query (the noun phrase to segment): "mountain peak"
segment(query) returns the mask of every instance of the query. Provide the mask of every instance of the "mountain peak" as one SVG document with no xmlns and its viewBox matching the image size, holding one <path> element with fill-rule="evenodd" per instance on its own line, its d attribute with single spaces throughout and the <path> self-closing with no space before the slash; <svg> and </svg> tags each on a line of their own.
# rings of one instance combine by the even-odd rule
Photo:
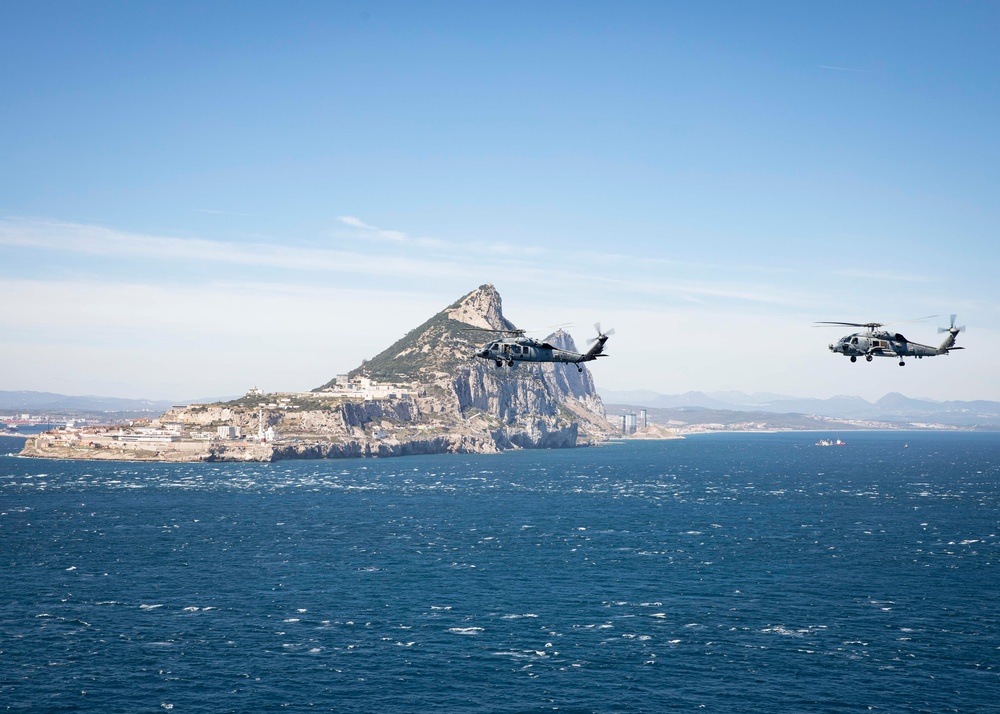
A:
<svg viewBox="0 0 1000 714">
<path fill-rule="evenodd" d="M 550 344 L 556 348 L 575 352 L 578 351 L 575 342 L 570 334 L 561 328 L 559 328 L 544 339 L 545 343 Z"/>
<path fill-rule="evenodd" d="M 485 284 L 467 294 L 403 336 L 389 347 L 351 372 L 352 377 L 363 374 L 382 382 L 434 381 L 440 373 L 449 373 L 473 360 L 476 348 L 484 341 L 497 336 L 487 333 L 470 332 L 469 328 L 488 330 L 512 330 L 515 326 L 503 317 L 501 296 L 493 285 Z M 335 378 L 317 389 L 322 390 L 334 384 Z"/>
<path fill-rule="evenodd" d="M 479 328 L 496 330 L 513 329 L 514 325 L 504 318 L 502 312 L 502 301 L 499 293 L 492 284 L 485 284 L 466 295 L 444 311 L 448 318 L 460 322 Z"/>
<path fill-rule="evenodd" d="M 446 421 L 449 430 L 459 428 L 498 449 L 511 448 L 574 446 L 581 432 L 589 438 L 602 438 L 610 432 L 603 406 L 588 369 L 565 363 L 517 363 L 511 367 L 477 357 L 482 345 L 500 339 L 502 331 L 515 328 L 503 315 L 501 298 L 495 287 L 487 283 L 458 299 L 350 373 L 352 377 L 364 375 L 380 383 L 409 384 L 414 394 L 412 405 L 430 421 Z M 577 351 L 571 335 L 559 329 L 546 339 L 556 347 Z M 322 391 L 335 385 L 335 379 L 313 391 Z M 409 425 L 404 433 L 413 438 Z"/>
</svg>

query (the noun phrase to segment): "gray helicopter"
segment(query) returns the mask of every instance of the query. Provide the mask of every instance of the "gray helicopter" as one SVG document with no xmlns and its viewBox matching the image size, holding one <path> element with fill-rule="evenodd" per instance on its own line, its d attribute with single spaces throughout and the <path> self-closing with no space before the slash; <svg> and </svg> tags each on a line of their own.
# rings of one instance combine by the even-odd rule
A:
<svg viewBox="0 0 1000 714">
<path fill-rule="evenodd" d="M 609 337 L 614 334 L 613 328 L 603 333 L 598 322 L 595 326 L 598 335 L 587 342 L 593 344 L 587 352 L 579 353 L 558 348 L 550 344 L 526 336 L 524 329 L 506 329 L 498 330 L 483 328 L 471 328 L 467 331 L 491 332 L 503 336 L 489 343 L 474 354 L 477 357 L 493 361 L 498 369 L 505 364 L 509 367 L 514 367 L 516 362 L 572 363 L 576 365 L 579 372 L 583 370 L 581 363 L 595 360 L 599 357 L 608 356 L 603 353 L 604 346 Z"/>
<path fill-rule="evenodd" d="M 905 366 L 904 357 L 921 358 L 948 354 L 953 350 L 965 349 L 954 346 L 958 333 L 965 330 L 965 326 L 955 327 L 956 314 L 951 314 L 949 328 L 938 328 L 938 333 L 949 333 L 944 341 L 937 347 L 911 342 L 900 333 L 879 329 L 890 325 L 881 323 L 821 322 L 817 325 L 839 325 L 868 328 L 866 332 L 858 332 L 841 338 L 838 342 L 830 344 L 829 348 L 832 352 L 849 356 L 851 362 L 856 362 L 858 357 L 864 357 L 866 361 L 871 362 L 874 356 L 899 358 L 899 366 Z"/>
</svg>

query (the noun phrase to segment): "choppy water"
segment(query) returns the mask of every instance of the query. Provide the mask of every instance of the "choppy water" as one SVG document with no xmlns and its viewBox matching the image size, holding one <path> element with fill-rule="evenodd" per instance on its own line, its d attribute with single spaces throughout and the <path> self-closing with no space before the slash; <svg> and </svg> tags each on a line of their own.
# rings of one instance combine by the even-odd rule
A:
<svg viewBox="0 0 1000 714">
<path fill-rule="evenodd" d="M 592 449 L 357 461 L 285 462 L 270 465 L 62 462 L 0 457 L 0 709 L 45 712 L 253 712 L 257 711 L 446 712 L 977 712 L 996 711 L 1000 695 L 1000 434 L 851 433 L 847 448 L 815 448 L 816 434 L 713 435 L 672 442 L 618 444 Z M 19 448 L 20 440 L 0 439 L 0 454 Z"/>
</svg>

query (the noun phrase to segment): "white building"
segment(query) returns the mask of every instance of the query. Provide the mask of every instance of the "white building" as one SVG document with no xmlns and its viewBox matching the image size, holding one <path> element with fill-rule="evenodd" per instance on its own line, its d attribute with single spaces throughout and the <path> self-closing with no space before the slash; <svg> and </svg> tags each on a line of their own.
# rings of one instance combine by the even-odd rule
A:
<svg viewBox="0 0 1000 714">
<path fill-rule="evenodd" d="M 238 426 L 228 425 L 226 426 L 217 426 L 217 436 L 221 439 L 229 439 L 240 438 L 241 434 L 241 430 Z"/>
</svg>

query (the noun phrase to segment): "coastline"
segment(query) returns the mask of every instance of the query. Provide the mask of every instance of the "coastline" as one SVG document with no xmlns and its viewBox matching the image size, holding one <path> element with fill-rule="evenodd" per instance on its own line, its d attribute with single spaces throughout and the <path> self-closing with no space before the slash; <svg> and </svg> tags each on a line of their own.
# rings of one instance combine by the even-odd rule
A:
<svg viewBox="0 0 1000 714">
<path fill-rule="evenodd" d="M 48 442 L 47 446 L 38 446 L 46 435 L 0 434 L 26 440 L 17 457 L 58 460 L 181 463 L 264 463 L 288 460 L 331 460 L 377 458 L 440 454 L 494 454 L 504 452 L 490 444 L 442 438 L 401 443 L 389 441 L 376 442 L 353 440 L 345 443 L 317 442 L 276 443 L 272 444 L 246 443 L 212 444 L 188 442 L 177 442 L 152 448 L 148 445 L 122 444 L 109 448 Z M 682 440 L 692 437 L 719 434 L 786 434 L 821 435 L 840 434 L 842 430 L 826 429 L 775 429 L 723 429 L 701 430 L 658 436 L 619 435 L 598 441 L 588 441 L 558 448 L 599 447 L 615 443 Z M 981 429 L 935 428 L 857 428 L 842 431 L 858 433 L 987 433 Z M 520 451 L 526 447 L 513 447 Z"/>
</svg>

